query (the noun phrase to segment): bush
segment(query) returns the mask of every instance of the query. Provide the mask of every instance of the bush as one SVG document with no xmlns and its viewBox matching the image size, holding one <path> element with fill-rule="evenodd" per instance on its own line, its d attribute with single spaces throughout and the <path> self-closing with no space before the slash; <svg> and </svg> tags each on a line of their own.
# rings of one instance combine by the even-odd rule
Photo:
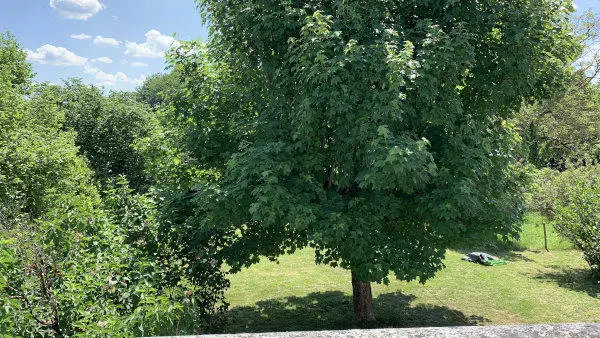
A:
<svg viewBox="0 0 600 338">
<path fill-rule="evenodd" d="M 160 219 L 155 198 L 152 194 L 134 194 L 123 175 L 111 182 L 111 186 L 105 193 L 104 201 L 106 210 L 110 213 L 112 222 L 119 225 L 124 245 L 136 249 L 135 259 L 148 261 L 156 263 L 156 269 L 160 274 L 160 280 L 155 281 L 154 285 L 157 289 L 159 294 L 163 293 L 168 294 L 171 300 L 177 300 L 184 307 L 171 328 L 167 326 L 163 333 L 174 334 L 209 332 L 219 331 L 224 323 L 224 314 L 228 306 L 224 298 L 224 291 L 230 284 L 221 268 L 222 263 L 210 254 L 206 255 L 197 254 L 193 257 L 187 258 L 177 254 L 175 250 L 163 237 L 160 231 L 169 225 L 160 223 Z M 212 251 L 207 246 L 204 251 Z"/>
<path fill-rule="evenodd" d="M 532 175 L 532 181 L 526 198 L 529 211 L 538 212 L 552 220 L 556 217 L 557 208 L 568 203 L 570 194 L 568 188 L 576 182 L 590 182 L 600 178 L 600 166 L 582 166 L 584 167 L 572 168 L 564 171 L 560 171 L 547 168 L 539 170 L 535 170 Z"/>
<path fill-rule="evenodd" d="M 106 210 L 98 209 L 96 200 L 82 196 L 65 196 L 57 202 L 57 207 L 44 216 L 44 220 L 22 222 L 10 229 L 0 227 L 0 331 L 14 337 L 37 336 L 131 336 L 189 334 L 214 330 L 223 318 L 222 313 L 227 307 L 222 298 L 224 288 L 228 285 L 218 266 L 203 270 L 214 278 L 203 283 L 192 284 L 186 277 L 189 262 L 170 256 L 167 248 L 162 248 L 156 240 L 155 205 L 148 196 L 132 195 L 125 181 L 120 181 L 106 192 Z"/>
<path fill-rule="evenodd" d="M 567 238 L 579 249 L 583 251 L 584 258 L 590 266 L 597 277 L 600 277 L 600 168 L 596 168 L 589 170 L 584 170 L 582 175 L 572 175 L 568 184 L 561 186 L 560 199 L 557 199 L 556 207 L 555 226 L 557 231 L 563 236 Z"/>
<path fill-rule="evenodd" d="M 544 168 L 540 170 L 534 170 L 531 175 L 531 183 L 526 194 L 526 202 L 528 211 L 537 212 L 548 218 L 553 219 L 555 212 L 555 202 L 557 198 L 557 190 L 556 183 L 557 179 L 560 175 L 560 172 L 548 168 Z"/>
<path fill-rule="evenodd" d="M 179 258 L 157 240 L 156 204 L 150 196 L 134 195 L 123 178 L 110 186 L 102 201 L 88 164 L 93 161 L 81 157 L 76 146 L 77 134 L 65 127 L 65 108 L 55 85 L 30 85 L 32 75 L 25 53 L 11 35 L 0 35 L 0 337 L 79 336 L 116 336 L 169 335 L 201 332 L 214 327 L 227 305 L 222 301 L 224 288 L 228 285 L 220 269 L 220 262 L 193 255 L 194 260 Z M 115 137 L 126 134 L 130 120 L 141 126 L 146 125 L 141 107 L 129 107 L 130 98 L 114 96 L 106 107 L 114 116 L 118 115 L 123 120 L 107 121 L 107 128 L 118 127 Z M 109 158 L 121 158 L 123 154 L 135 154 L 126 135 L 118 140 L 123 152 L 110 153 Z M 104 143 L 103 152 L 115 144 Z M 129 114 L 120 114 L 130 108 Z"/>
<path fill-rule="evenodd" d="M 563 172 L 547 169 L 541 170 L 535 174 L 528 199 L 530 210 L 539 212 L 553 220 L 556 231 L 571 242 L 579 249 L 583 251 L 584 257 L 594 272 L 600 277 L 600 166 L 587 166 L 569 169 Z"/>
</svg>

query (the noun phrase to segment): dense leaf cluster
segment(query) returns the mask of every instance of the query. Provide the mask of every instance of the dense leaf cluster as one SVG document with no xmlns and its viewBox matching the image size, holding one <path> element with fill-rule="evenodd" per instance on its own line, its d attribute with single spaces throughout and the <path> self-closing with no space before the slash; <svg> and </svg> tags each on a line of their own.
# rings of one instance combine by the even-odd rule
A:
<svg viewBox="0 0 600 338">
<path fill-rule="evenodd" d="M 290 1 L 260 0 L 222 1 L 197 1 L 211 24 L 211 39 L 206 54 L 209 62 L 197 62 L 199 48 L 187 48 L 173 62 L 188 80 L 187 90 L 195 94 L 197 104 L 182 111 L 198 126 L 196 145 L 220 145 L 220 151 L 208 149 L 205 154 L 220 154 L 211 165 L 219 174 L 192 199 L 199 214 L 186 220 L 197 225 L 190 230 L 200 232 L 213 231 L 229 238 L 223 253 L 234 271 L 265 255 L 273 258 L 284 252 L 309 245 L 316 248 L 318 262 L 353 270 L 361 281 L 386 281 L 390 270 L 401 280 L 427 279 L 441 268 L 445 248 L 464 233 L 515 235 L 514 222 L 522 212 L 518 174 L 511 165 L 515 136 L 507 120 L 526 100 L 545 96 L 562 83 L 568 66 L 580 49 L 568 26 L 569 1 L 369 1 Z M 226 69 L 231 76 L 210 78 L 211 69 Z"/>
<path fill-rule="evenodd" d="M 531 192 L 531 200 L 530 204 L 533 210 L 538 211 L 553 221 L 554 226 L 560 235 L 566 238 L 582 251 L 586 260 L 598 278 L 600 275 L 600 168 L 596 166 L 585 166 L 577 168 L 571 168 L 562 172 L 546 169 L 537 173 Z"/>
<path fill-rule="evenodd" d="M 148 134 L 152 119 L 148 108 L 132 99 L 130 94 L 114 93 L 106 97 L 97 88 L 86 86 L 76 81 L 67 83 L 65 87 L 31 84 L 32 74 L 24 52 L 11 35 L 0 35 L 0 149 L 0 336 L 21 337 L 42 336 L 133 336 L 190 333 L 216 328 L 226 305 L 223 301 L 223 291 L 228 285 L 218 264 L 202 257 L 195 260 L 179 257 L 159 239 L 159 220 L 156 199 L 150 194 L 135 194 L 121 173 L 135 181 L 138 190 L 146 183 L 143 163 L 135 147 L 135 140 Z M 191 274 L 192 266 L 203 273 Z M 99 187 L 106 189 L 100 195 Z"/>
<path fill-rule="evenodd" d="M 523 160 L 539 168 L 548 167 L 558 170 L 565 170 L 571 166 L 597 164 L 600 159 L 600 91 L 598 86 L 589 78 L 579 71 L 569 82 L 566 88 L 549 99 L 540 101 L 530 105 L 525 105 L 515 117 L 515 121 L 523 141 L 523 146 L 522 156 Z"/>
<path fill-rule="evenodd" d="M 593 50 L 600 40 L 600 18 L 591 12 L 587 12 L 582 15 L 573 17 L 574 32 L 584 48 L 578 59 L 572 65 L 575 70 L 572 74 L 567 74 L 564 80 L 564 87 L 549 97 L 524 104 L 514 118 L 517 129 L 523 141 L 523 146 L 519 155 L 522 161 L 533 165 L 538 168 L 548 167 L 557 170 L 563 171 L 573 166 L 581 166 L 597 164 L 600 158 L 600 105 L 600 89 L 596 80 L 600 70 L 600 56 Z"/>
<path fill-rule="evenodd" d="M 132 187 L 139 191 L 146 191 L 151 183 L 144 172 L 145 166 L 145 159 L 135 151 L 134 142 L 138 139 L 146 136 L 151 130 L 153 116 L 151 110 L 145 105 L 137 101 L 134 95 L 127 93 L 114 92 L 106 97 L 99 88 L 82 84 L 80 80 L 71 80 L 66 82 L 64 87 L 56 87 L 58 104 L 66 113 L 63 129 L 76 131 L 76 144 L 79 148 L 81 153 L 89 160 L 89 164 L 98 179 L 104 183 L 121 175 L 126 175 Z"/>
</svg>

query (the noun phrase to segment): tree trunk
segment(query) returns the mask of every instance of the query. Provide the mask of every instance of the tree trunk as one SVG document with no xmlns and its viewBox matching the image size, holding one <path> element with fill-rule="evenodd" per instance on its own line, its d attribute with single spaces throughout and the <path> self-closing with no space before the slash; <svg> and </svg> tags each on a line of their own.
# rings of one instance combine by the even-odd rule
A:
<svg viewBox="0 0 600 338">
<path fill-rule="evenodd" d="M 546 222 L 543 222 L 544 241 L 544 247 L 547 252 L 549 252 L 547 239 Z"/>
<path fill-rule="evenodd" d="M 371 283 L 367 281 L 367 282 L 358 280 L 354 271 L 352 271 L 353 304 L 354 310 L 354 320 L 356 325 L 360 327 L 364 327 L 375 320 L 373 312 L 372 300 Z"/>
</svg>

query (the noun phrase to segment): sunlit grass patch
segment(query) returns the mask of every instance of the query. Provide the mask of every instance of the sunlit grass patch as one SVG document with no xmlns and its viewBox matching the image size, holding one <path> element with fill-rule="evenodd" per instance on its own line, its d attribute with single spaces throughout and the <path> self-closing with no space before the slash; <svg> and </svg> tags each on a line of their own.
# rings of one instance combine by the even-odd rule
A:
<svg viewBox="0 0 600 338">
<path fill-rule="evenodd" d="M 500 252 L 501 257 L 510 261 L 506 266 L 488 267 L 462 261 L 463 252 L 448 251 L 445 261 L 446 268 L 426 283 L 393 281 L 388 285 L 373 284 L 374 305 L 378 327 L 396 327 L 533 323 L 600 322 L 600 307 L 599 286 L 593 279 L 579 251 L 562 249 L 571 247 L 569 243 L 561 239 L 548 227 L 550 254 L 543 251 L 542 229 L 537 225 L 541 218 L 530 214 L 523 228 L 523 234 L 515 247 L 529 247 L 525 249 Z M 308 248 L 280 258 L 279 264 L 265 260 L 231 277 L 232 285 L 226 296 L 231 303 L 229 332 L 253 332 L 303 330 L 338 329 L 352 328 L 352 307 L 350 275 L 348 271 L 314 264 L 314 252 Z"/>
</svg>

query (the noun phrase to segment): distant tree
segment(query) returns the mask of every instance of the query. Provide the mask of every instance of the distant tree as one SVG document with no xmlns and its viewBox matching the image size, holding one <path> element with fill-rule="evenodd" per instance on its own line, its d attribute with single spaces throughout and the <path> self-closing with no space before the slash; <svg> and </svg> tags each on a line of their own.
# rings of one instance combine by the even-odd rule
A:
<svg viewBox="0 0 600 338">
<path fill-rule="evenodd" d="M 136 89 L 135 94 L 137 100 L 146 104 L 153 109 L 156 109 L 164 105 L 168 104 L 170 100 L 174 97 L 181 86 L 178 75 L 172 72 L 162 74 L 160 73 L 154 74 L 148 77 L 141 86 Z"/>
<path fill-rule="evenodd" d="M 26 60 L 26 54 L 20 47 L 13 35 L 8 32 L 0 34 L 0 73 L 3 77 L 3 83 L 8 83 L 16 89 L 23 90 L 30 84 L 33 73 L 31 65 Z"/>
<path fill-rule="evenodd" d="M 515 122 L 524 144 L 522 156 L 526 161 L 538 167 L 549 167 L 556 169 L 565 170 L 570 164 L 581 165 L 598 163 L 600 159 L 600 88 L 595 80 L 600 73 L 600 56 L 596 48 L 600 42 L 600 21 L 598 17 L 590 12 L 576 18 L 575 23 L 576 32 L 585 47 L 582 53 L 573 64 L 577 71 L 570 76 L 565 77 L 566 86 L 563 90 L 559 91 L 550 97 L 524 106 L 515 117 Z"/>
<path fill-rule="evenodd" d="M 73 143 L 74 134 L 60 130 L 65 115 L 56 104 L 52 88 L 45 85 L 39 85 L 32 88 L 31 82 L 33 75 L 30 64 L 26 60 L 26 54 L 11 35 L 0 35 L 0 55 L 3 60 L 0 70 L 0 227 L 7 227 L 14 222 L 38 218 L 55 205 L 59 196 L 73 194 L 85 193 L 92 190 L 90 172 L 85 163 L 77 154 L 77 149 Z"/>
<path fill-rule="evenodd" d="M 103 182 L 121 175 L 127 176 L 132 188 L 141 191 L 147 189 L 150 183 L 144 171 L 145 165 L 144 158 L 136 152 L 134 144 L 137 139 L 145 137 L 151 130 L 154 114 L 148 106 L 137 101 L 132 93 L 113 92 L 105 96 L 99 88 L 83 84 L 80 80 L 67 81 L 61 90 L 60 101 L 61 108 L 66 111 L 65 128 L 77 132 L 76 144 L 80 147 L 80 151 L 88 160 L 97 177 Z"/>
<path fill-rule="evenodd" d="M 515 122 L 523 141 L 523 157 L 526 162 L 534 165 L 539 168 L 548 167 L 555 169 L 564 170 L 571 164 L 579 165 L 599 163 L 600 159 L 600 89 L 597 84 L 591 82 L 584 76 L 583 72 L 579 72 L 564 91 L 558 93 L 550 99 L 523 106 L 520 112 L 516 115 Z"/>
<path fill-rule="evenodd" d="M 263 255 L 272 258 L 308 245 L 316 249 L 316 262 L 351 270 L 355 317 L 358 324 L 373 320 L 370 282 L 387 282 L 391 270 L 399 280 L 430 279 L 442 267 L 446 246 L 468 233 L 489 237 L 516 235 L 516 221 L 522 212 L 518 174 L 511 169 L 514 134 L 507 120 L 525 100 L 549 95 L 564 80 L 567 65 L 581 49 L 569 28 L 570 1 L 428 1 L 347 1 L 199 0 L 211 32 L 207 58 L 199 64 L 198 49 L 181 50 L 174 63 L 183 72 L 187 92 L 197 90 L 194 109 L 185 110 L 198 128 L 195 142 L 208 152 L 196 156 L 215 154 L 208 163 L 198 158 L 199 166 L 213 175 L 186 192 L 190 196 L 178 215 L 189 251 L 207 235 L 222 243 L 221 252 L 232 272 L 253 264 Z"/>
</svg>

